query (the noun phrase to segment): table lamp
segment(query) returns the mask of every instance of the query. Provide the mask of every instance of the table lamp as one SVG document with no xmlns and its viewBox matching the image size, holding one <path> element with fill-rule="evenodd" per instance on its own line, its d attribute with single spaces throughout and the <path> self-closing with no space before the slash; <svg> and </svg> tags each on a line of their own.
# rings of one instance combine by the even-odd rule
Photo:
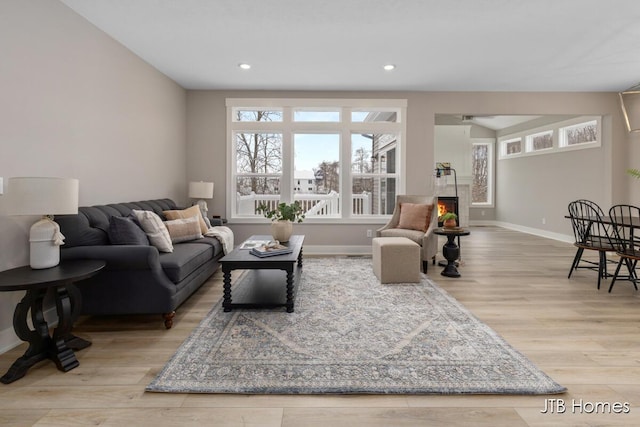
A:
<svg viewBox="0 0 640 427">
<path fill-rule="evenodd" d="M 59 264 L 60 256 L 60 245 L 64 244 L 64 237 L 60 232 L 59 225 L 53 221 L 53 215 L 62 214 L 78 214 L 78 206 L 79 183 L 78 179 L 48 177 L 15 177 L 8 180 L 7 195 L 9 199 L 8 211 L 10 215 L 42 215 L 42 219 L 36 222 L 30 229 L 30 266 L 34 269 L 43 269 L 53 267 Z"/>
<path fill-rule="evenodd" d="M 201 211 L 203 218 L 207 218 L 208 207 L 206 201 L 202 199 L 212 199 L 214 192 L 214 182 L 206 182 L 200 181 L 198 182 L 189 182 L 189 197 L 195 199 L 200 199 L 196 203 L 199 207 Z"/>
</svg>

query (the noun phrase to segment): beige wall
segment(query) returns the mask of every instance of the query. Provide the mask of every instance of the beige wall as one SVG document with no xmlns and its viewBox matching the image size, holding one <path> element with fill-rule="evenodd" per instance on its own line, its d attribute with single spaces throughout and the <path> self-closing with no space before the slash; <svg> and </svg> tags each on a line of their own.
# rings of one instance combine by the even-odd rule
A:
<svg viewBox="0 0 640 427">
<path fill-rule="evenodd" d="M 626 158 L 625 170 L 629 168 L 640 169 L 640 133 L 634 133 L 629 135 L 629 153 Z M 628 200 L 631 204 L 640 205 L 640 179 L 628 178 Z"/>
<path fill-rule="evenodd" d="M 436 114 L 516 114 L 603 115 L 603 143 L 601 148 L 547 156 L 534 156 L 497 163 L 496 210 L 489 215 L 504 224 L 514 225 L 523 229 L 534 229 L 549 235 L 559 234 L 567 236 L 572 235 L 569 223 L 564 217 L 569 201 L 579 197 L 591 198 L 607 206 L 616 201 L 628 200 L 626 189 L 629 179 L 624 172 L 627 166 L 626 154 L 629 147 L 629 135 L 625 132 L 616 95 L 611 93 L 457 93 L 381 92 L 300 92 L 221 91 L 187 91 L 189 175 L 195 179 L 213 179 L 217 189 L 226 187 L 226 98 L 292 98 L 296 97 L 393 98 L 408 98 L 407 139 L 407 193 L 422 193 L 429 190 L 433 164 L 434 126 Z M 305 245 L 330 245 L 338 247 L 370 245 L 365 230 L 377 228 L 374 224 L 328 226 L 311 224 L 296 225 L 306 236 Z M 268 229 L 262 224 L 232 224 L 238 242 L 254 233 L 266 233 Z M 226 211 L 226 200 L 221 191 L 217 190 L 211 209 L 212 213 L 224 215 Z M 544 216 L 546 224 L 541 224 Z"/>
<path fill-rule="evenodd" d="M 80 183 L 80 204 L 85 205 L 165 197 L 183 201 L 186 190 L 186 91 L 59 2 L 46 0 L 1 0 L 0 9 L 0 176 L 4 178 L 5 192 L 7 179 L 13 176 L 58 176 L 79 178 Z M 6 196 L 0 196 L 0 271 L 28 264 L 28 229 L 37 217 L 6 217 Z M 21 297 L 20 292 L 0 293 L 0 351 L 12 334 L 12 317 L 15 304 Z"/>
</svg>

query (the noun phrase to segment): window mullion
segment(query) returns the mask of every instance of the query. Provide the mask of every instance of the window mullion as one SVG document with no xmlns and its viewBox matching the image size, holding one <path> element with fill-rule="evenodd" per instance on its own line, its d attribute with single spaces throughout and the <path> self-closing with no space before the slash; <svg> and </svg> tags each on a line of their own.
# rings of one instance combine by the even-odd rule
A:
<svg viewBox="0 0 640 427">
<path fill-rule="evenodd" d="M 293 111 L 291 107 L 283 107 L 283 120 L 282 125 L 283 139 L 282 154 L 283 158 L 282 165 L 282 179 L 280 185 L 280 192 L 281 202 L 285 202 L 289 203 L 293 201 L 293 191 L 292 187 L 293 181 L 293 158 L 294 154 L 293 147 L 293 134 L 294 132 L 292 122 Z"/>
<path fill-rule="evenodd" d="M 340 187 L 342 195 L 341 200 L 341 217 L 347 219 L 352 217 L 352 199 L 351 152 L 351 108 L 343 108 L 343 119 L 341 127 L 341 141 L 340 150 L 341 154 L 340 159 Z"/>
</svg>

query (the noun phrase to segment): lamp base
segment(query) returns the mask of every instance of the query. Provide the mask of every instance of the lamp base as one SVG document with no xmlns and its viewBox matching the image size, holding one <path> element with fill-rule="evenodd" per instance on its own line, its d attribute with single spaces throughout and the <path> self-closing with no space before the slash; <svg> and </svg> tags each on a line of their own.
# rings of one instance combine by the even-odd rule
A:
<svg viewBox="0 0 640 427">
<path fill-rule="evenodd" d="M 207 218 L 208 212 L 208 206 L 206 201 L 201 199 L 196 202 L 196 204 L 200 209 L 203 218 Z"/>
<path fill-rule="evenodd" d="M 59 227 L 57 223 L 46 217 L 32 225 L 30 232 L 30 265 L 32 269 L 44 269 L 53 267 L 59 264 L 60 258 L 60 251 L 59 244 L 56 244 L 56 237 L 59 233 Z"/>
</svg>

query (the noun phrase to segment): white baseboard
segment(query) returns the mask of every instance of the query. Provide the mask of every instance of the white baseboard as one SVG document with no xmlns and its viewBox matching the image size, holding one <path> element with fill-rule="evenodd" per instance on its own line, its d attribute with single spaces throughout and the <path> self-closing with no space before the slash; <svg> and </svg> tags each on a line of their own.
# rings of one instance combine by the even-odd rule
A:
<svg viewBox="0 0 640 427">
<path fill-rule="evenodd" d="M 497 221 L 493 221 L 493 225 L 512 230 L 534 235 L 568 243 L 574 243 L 574 237 L 571 235 L 567 235 L 534 228 L 505 222 Z"/>
</svg>

